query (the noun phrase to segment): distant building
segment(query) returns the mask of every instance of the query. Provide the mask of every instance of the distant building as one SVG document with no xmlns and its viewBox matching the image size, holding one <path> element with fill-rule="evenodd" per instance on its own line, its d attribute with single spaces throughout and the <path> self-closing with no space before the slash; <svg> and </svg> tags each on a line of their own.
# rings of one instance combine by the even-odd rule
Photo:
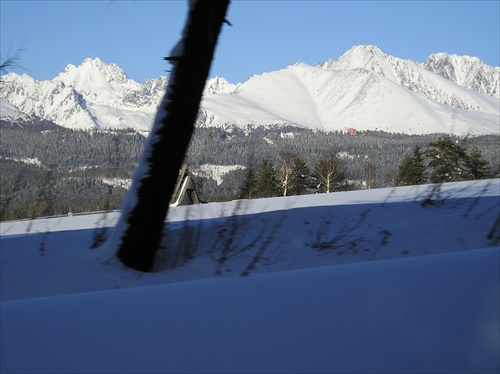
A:
<svg viewBox="0 0 500 374">
<path fill-rule="evenodd" d="M 352 135 L 356 135 L 357 131 L 355 128 L 348 128 L 347 133 Z"/>
<path fill-rule="evenodd" d="M 188 169 L 187 163 L 184 163 L 180 169 L 179 174 L 174 192 L 170 202 L 170 206 L 189 205 L 196 204 L 200 204 L 199 197 L 194 185 L 193 181 L 192 176 Z"/>
</svg>

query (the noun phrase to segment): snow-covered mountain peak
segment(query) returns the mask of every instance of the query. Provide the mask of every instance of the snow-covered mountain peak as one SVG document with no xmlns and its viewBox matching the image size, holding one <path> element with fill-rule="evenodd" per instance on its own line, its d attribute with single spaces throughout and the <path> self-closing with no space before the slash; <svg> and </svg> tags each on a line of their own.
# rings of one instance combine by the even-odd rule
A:
<svg viewBox="0 0 500 374">
<path fill-rule="evenodd" d="M 484 62 L 480 59 L 479 58 L 474 56 L 464 55 L 460 56 L 455 54 L 451 54 L 444 52 L 440 52 L 436 53 L 430 54 L 427 60 L 441 60 L 462 61 L 474 63 L 478 63 L 483 64 Z"/>
<path fill-rule="evenodd" d="M 87 58 L 77 67 L 73 65 L 67 65 L 65 69 L 53 79 L 64 82 L 67 86 L 72 86 L 79 90 L 87 91 L 95 91 L 96 89 L 108 87 L 112 84 L 119 84 L 121 85 L 130 83 L 130 82 L 123 70 L 114 64 L 105 64 L 98 58 L 93 59 Z"/>
<path fill-rule="evenodd" d="M 370 56 L 383 55 L 383 52 L 377 47 L 369 45 L 359 45 L 353 47 L 341 56 L 337 60 L 330 58 L 322 63 L 318 64 L 318 67 L 327 70 L 334 70 L 337 68 L 345 68 L 349 69 L 354 68 L 359 68 L 366 63 L 366 61 L 370 59 Z"/>
<path fill-rule="evenodd" d="M 487 65 L 477 57 L 469 56 L 460 56 L 452 54 L 442 53 L 436 53 L 430 55 L 424 62 L 422 66 L 426 69 L 458 84 L 472 90 L 484 93 L 500 98 L 500 67 L 494 67 Z"/>
<path fill-rule="evenodd" d="M 84 129 L 99 128 L 132 128 L 143 131 L 150 129 L 155 111 L 165 92 L 167 81 L 165 77 L 148 80 L 145 84 L 128 79 L 123 70 L 114 64 L 107 64 L 97 58 L 89 59 L 84 60 L 79 66 L 69 65 L 51 81 L 38 81 L 26 75 L 9 74 L 2 77 L 2 88 L 0 92 L 0 96 L 25 113 L 47 119 L 63 127 Z"/>
<path fill-rule="evenodd" d="M 0 98 L 0 120 L 7 121 L 7 122 L 12 121 L 27 121 L 31 119 L 28 115 L 24 113 L 14 106 L 2 98 Z"/>
<path fill-rule="evenodd" d="M 358 46 L 353 46 L 350 50 L 346 52 L 343 56 L 352 55 L 361 55 L 365 56 L 367 55 L 378 56 L 384 58 L 388 57 L 387 56 L 380 48 L 373 45 L 356 45 Z"/>
<path fill-rule="evenodd" d="M 338 59 L 337 63 L 343 67 L 352 69 L 357 68 L 362 68 L 374 70 L 375 65 L 379 67 L 385 63 L 385 61 L 389 59 L 389 56 L 384 53 L 377 47 L 369 45 L 359 45 L 361 46 L 356 46 L 351 49 L 344 54 Z"/>
<path fill-rule="evenodd" d="M 327 59 L 327 60 L 323 62 L 318 64 L 317 67 L 326 70 L 332 70 L 332 68 L 334 65 L 336 61 L 334 59 L 330 58 Z"/>
<path fill-rule="evenodd" d="M 287 68 L 294 67 L 299 67 L 304 66 L 306 67 L 311 66 L 302 62 L 297 62 L 293 64 L 288 66 Z"/>
<path fill-rule="evenodd" d="M 228 81 L 221 77 L 216 76 L 215 78 L 209 79 L 206 83 L 204 90 L 203 95 L 209 95 L 223 93 L 229 93 L 235 90 L 239 86 L 234 84 L 229 83 Z"/>
<path fill-rule="evenodd" d="M 411 133 L 458 133 L 463 134 L 498 133 L 498 105 L 492 97 L 472 91 L 425 69 L 419 63 L 390 56 L 373 46 L 362 46 L 351 49 L 337 61 L 329 60 L 316 68 L 299 62 L 280 70 L 253 76 L 242 84 L 230 95 L 216 95 L 203 101 L 205 125 L 213 126 L 219 123 L 248 124 L 289 124 L 327 131 L 343 131 L 350 127 L 358 129 Z M 476 120 L 471 120 L 471 116 L 477 116 Z"/>
<path fill-rule="evenodd" d="M 380 48 L 370 45 L 354 46 L 337 60 L 330 59 L 315 67 L 299 62 L 276 71 L 254 75 L 242 83 L 235 85 L 220 77 L 207 80 L 197 122 L 198 126 L 262 126 L 291 125 L 327 131 L 343 131 L 351 127 L 361 130 L 378 130 L 390 132 L 416 134 L 441 132 L 445 133 L 476 134 L 498 133 L 499 103 L 499 68 L 490 67 L 477 58 L 439 53 L 432 55 L 423 63 L 398 58 L 384 53 Z M 47 119 L 59 125 L 71 128 L 133 128 L 141 131 L 150 129 L 154 116 L 168 83 L 167 77 L 152 78 L 144 83 L 132 81 L 116 64 L 106 64 L 98 58 L 84 60 L 79 66 L 69 65 L 51 81 L 38 81 L 26 75 L 9 74 L 2 76 L 1 97 L 24 113 Z"/>
<path fill-rule="evenodd" d="M 399 84 L 400 80 L 394 70 L 394 65 L 396 65 L 399 59 L 388 55 L 383 52 L 378 47 L 371 45 L 358 45 L 360 46 L 355 46 L 345 53 L 336 61 L 330 59 L 323 63 L 317 66 L 326 70 L 347 70 L 362 69 L 374 72 L 387 78 L 394 82 Z"/>
</svg>

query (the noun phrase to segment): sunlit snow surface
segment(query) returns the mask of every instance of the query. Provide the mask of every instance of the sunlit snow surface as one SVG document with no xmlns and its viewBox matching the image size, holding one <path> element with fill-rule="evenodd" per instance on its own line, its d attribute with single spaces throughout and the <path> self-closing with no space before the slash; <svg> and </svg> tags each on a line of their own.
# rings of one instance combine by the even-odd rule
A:
<svg viewBox="0 0 500 374">
<path fill-rule="evenodd" d="M 115 224 L 118 213 L 2 223 L 0 227 L 1 283 L 1 372 L 87 373 L 218 372 L 420 372 L 498 372 L 500 368 L 500 253 L 497 242 L 488 239 L 500 209 L 500 180 L 444 184 L 433 204 L 421 205 L 430 196 L 431 186 L 410 187 L 233 202 L 171 209 L 167 224 L 166 248 L 159 251 L 156 271 L 147 275 L 124 268 L 104 246 L 89 250 L 99 228 Z M 221 276 L 215 276 L 220 252 L 231 234 L 233 249 L 244 248 L 258 237 L 255 246 L 230 258 L 221 268 Z M 165 269 L 186 241 L 197 257 L 174 269 Z M 240 276 L 260 248 L 268 248 L 248 276 Z"/>
<path fill-rule="evenodd" d="M 411 134 L 445 133 L 459 135 L 498 134 L 500 68 L 488 66 L 475 57 L 440 54 L 431 55 L 423 64 L 387 55 L 375 46 L 361 45 L 352 48 L 335 61 L 330 59 L 315 67 L 300 62 L 282 69 L 253 76 L 241 83 L 232 84 L 219 77 L 207 80 L 197 125 L 222 127 L 237 126 L 243 129 L 257 126 L 294 125 L 315 130 L 334 131 L 345 131 L 349 128 Z M 11 73 L 2 77 L 3 84 L 0 96 L 10 103 L 9 118 L 20 111 L 52 121 L 58 125 L 74 129 L 134 129 L 141 132 L 150 130 L 159 104 L 167 86 L 167 77 L 161 77 L 141 83 L 128 79 L 124 71 L 114 64 L 95 59 L 86 59 L 77 67 L 69 65 L 51 81 L 38 81 L 25 74 L 21 76 Z"/>
</svg>

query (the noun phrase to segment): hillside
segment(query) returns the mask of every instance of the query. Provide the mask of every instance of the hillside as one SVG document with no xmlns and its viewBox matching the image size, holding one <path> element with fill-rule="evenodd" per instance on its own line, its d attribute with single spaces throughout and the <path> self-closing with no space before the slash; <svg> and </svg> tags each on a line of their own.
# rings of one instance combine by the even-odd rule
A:
<svg viewBox="0 0 500 374">
<path fill-rule="evenodd" d="M 333 131 L 345 131 L 349 128 L 409 134 L 445 133 L 459 135 L 497 134 L 499 111 L 499 68 L 487 66 L 476 58 L 439 54 L 431 55 L 423 64 L 387 55 L 375 46 L 355 46 L 336 61 L 331 59 L 315 67 L 300 63 L 280 70 L 253 76 L 241 84 L 232 84 L 220 77 L 208 80 L 196 125 L 221 127 L 236 126 L 247 130 L 260 126 L 291 125 L 314 130 Z M 51 81 L 38 81 L 26 75 L 8 74 L 2 77 L 0 97 L 25 114 L 37 116 L 71 129 L 131 129 L 148 132 L 168 81 L 165 77 L 150 79 L 144 83 L 132 81 L 116 64 L 107 64 L 96 58 L 84 60 L 78 67 L 69 65 Z"/>
<path fill-rule="evenodd" d="M 99 233 L 114 225 L 118 213 L 2 223 L 0 227 L 1 305 L 1 372 L 97 373 L 102 372 L 233 372 L 342 372 L 435 372 L 494 373 L 500 369 L 500 263 L 498 215 L 499 179 L 483 181 L 421 186 L 211 204 L 171 209 L 167 222 L 167 235 L 154 272 L 146 275 L 122 267 L 104 245 L 89 250 Z M 184 258 L 188 250 L 192 258 Z"/>
</svg>

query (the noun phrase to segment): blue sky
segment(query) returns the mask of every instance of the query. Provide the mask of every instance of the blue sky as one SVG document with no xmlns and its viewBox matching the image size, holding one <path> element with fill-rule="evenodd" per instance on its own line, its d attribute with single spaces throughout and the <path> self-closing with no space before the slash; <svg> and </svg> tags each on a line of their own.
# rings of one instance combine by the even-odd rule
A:
<svg viewBox="0 0 500 374">
<path fill-rule="evenodd" d="M 401 58 L 423 62 L 428 55 L 439 52 L 477 56 L 489 65 L 499 66 L 500 4 L 499 0 L 485 1 L 339 1 L 232 0 L 227 17 L 233 27 L 225 25 L 220 38 L 210 76 L 222 76 L 232 83 L 244 81 L 252 75 L 280 69 L 297 62 L 315 65 L 330 58 L 337 59 L 356 44 L 374 44 L 386 53 Z M 114 63 L 121 67 L 130 78 L 141 81 L 167 74 L 168 64 L 162 59 L 179 39 L 187 13 L 187 0 L 179 1 L 106 0 L 96 1 L 48 1 L 0 0 L 0 41 L 2 62 L 21 48 L 21 68 L 13 70 L 18 73 L 26 72 L 36 79 L 52 79 L 68 64 L 78 65 L 87 57 L 98 57 L 107 63 Z"/>
</svg>

